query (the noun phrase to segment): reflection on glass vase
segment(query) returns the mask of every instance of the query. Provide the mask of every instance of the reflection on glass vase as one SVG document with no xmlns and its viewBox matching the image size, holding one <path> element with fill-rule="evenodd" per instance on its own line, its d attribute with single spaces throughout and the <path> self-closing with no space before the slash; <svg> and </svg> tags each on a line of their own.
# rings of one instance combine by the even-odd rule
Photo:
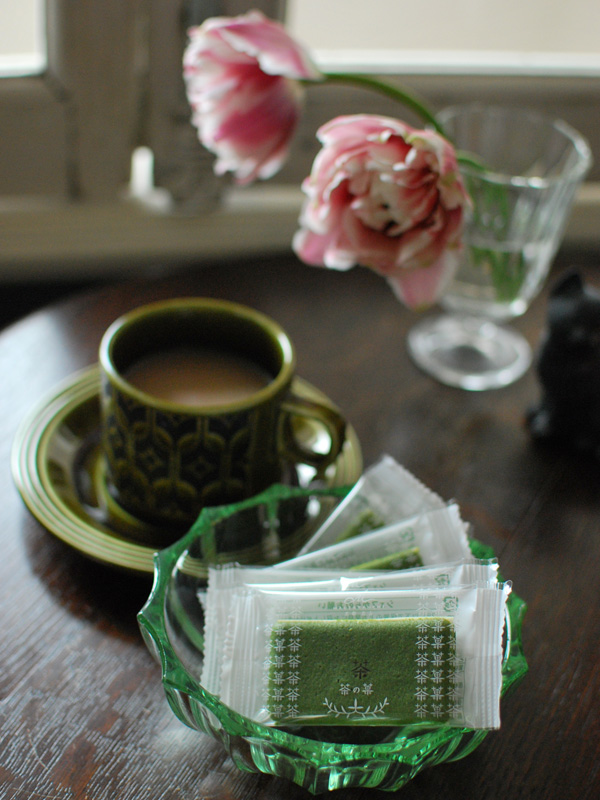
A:
<svg viewBox="0 0 600 800">
<path fill-rule="evenodd" d="M 443 383 L 469 390 L 484 390 L 508 385 L 519 378 L 531 364 L 531 349 L 524 337 L 504 323 L 524 313 L 542 286 L 561 241 L 576 191 L 591 165 L 591 154 L 586 140 L 567 124 L 526 110 L 474 105 L 447 108 L 438 116 L 446 132 L 460 152 L 474 155 L 473 165 L 462 162 L 460 168 L 473 203 L 465 228 L 462 260 L 456 276 L 441 300 L 445 313 L 424 318 L 409 333 L 408 346 L 411 356 L 420 367 Z"/>
</svg>

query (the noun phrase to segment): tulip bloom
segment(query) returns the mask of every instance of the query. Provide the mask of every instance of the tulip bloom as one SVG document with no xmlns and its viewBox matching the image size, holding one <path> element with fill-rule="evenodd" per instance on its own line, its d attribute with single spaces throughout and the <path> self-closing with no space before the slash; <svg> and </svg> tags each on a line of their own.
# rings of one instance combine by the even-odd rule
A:
<svg viewBox="0 0 600 800">
<path fill-rule="evenodd" d="M 417 130 L 398 120 L 372 115 L 337 117 L 319 129 L 317 135 L 322 145 L 309 176 L 302 184 L 307 197 L 300 218 L 301 228 L 293 239 L 294 250 L 305 263 L 345 270 L 359 264 L 370 268 L 385 277 L 398 297 L 410 308 L 422 308 L 437 300 L 454 274 L 459 261 L 464 212 L 470 201 L 458 170 L 455 152 L 451 144 L 438 133 L 427 130 Z"/>
<path fill-rule="evenodd" d="M 284 162 L 301 112 L 303 89 L 299 80 L 320 80 L 322 76 L 305 51 L 285 30 L 279 23 L 269 20 L 261 12 L 253 11 L 237 17 L 213 17 L 189 31 L 189 42 L 184 55 L 184 76 L 187 94 L 192 110 L 192 121 L 204 146 L 217 155 L 215 170 L 217 174 L 233 172 L 238 183 L 247 184 L 258 178 L 265 179 L 276 173 Z"/>
</svg>

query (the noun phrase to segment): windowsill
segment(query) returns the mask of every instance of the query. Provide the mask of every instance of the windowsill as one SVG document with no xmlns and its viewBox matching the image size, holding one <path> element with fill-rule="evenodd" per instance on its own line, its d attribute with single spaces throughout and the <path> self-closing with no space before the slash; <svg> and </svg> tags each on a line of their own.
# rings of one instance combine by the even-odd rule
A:
<svg viewBox="0 0 600 800">
<path fill-rule="evenodd" d="M 339 49 L 332 50 L 320 49 L 315 52 L 315 60 L 321 70 L 328 72 L 358 72 L 377 75 L 470 76 L 545 77 L 550 78 L 576 77 L 585 78 L 600 76 L 600 54 L 595 53 L 491 51 L 478 51 L 436 50 L 434 59 L 431 50 Z"/>
<path fill-rule="evenodd" d="M 264 186 L 231 191 L 220 209 L 195 216 L 176 215 L 145 207 L 141 201 L 127 201 L 111 206 L 38 206 L 2 211 L 3 229 L 3 245 L 0 251 L 0 279 L 25 281 L 105 277 L 115 274 L 123 277 L 124 263 L 132 274 L 147 266 L 211 260 L 261 254 L 289 253 L 303 195 L 296 186 Z M 594 183 L 581 186 L 565 237 L 565 245 L 600 247 L 600 184 Z"/>
</svg>

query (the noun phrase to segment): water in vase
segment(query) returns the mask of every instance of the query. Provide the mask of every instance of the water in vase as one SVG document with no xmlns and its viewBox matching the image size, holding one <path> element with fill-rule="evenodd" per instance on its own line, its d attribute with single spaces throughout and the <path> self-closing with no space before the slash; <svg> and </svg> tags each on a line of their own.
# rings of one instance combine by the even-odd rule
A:
<svg viewBox="0 0 600 800">
<path fill-rule="evenodd" d="M 442 305 L 449 311 L 486 317 L 497 321 L 508 320 L 523 314 L 539 291 L 547 276 L 554 251 L 554 243 L 550 241 L 511 244 L 486 241 L 471 232 L 466 241 L 463 261 L 454 280 L 442 300 Z"/>
</svg>

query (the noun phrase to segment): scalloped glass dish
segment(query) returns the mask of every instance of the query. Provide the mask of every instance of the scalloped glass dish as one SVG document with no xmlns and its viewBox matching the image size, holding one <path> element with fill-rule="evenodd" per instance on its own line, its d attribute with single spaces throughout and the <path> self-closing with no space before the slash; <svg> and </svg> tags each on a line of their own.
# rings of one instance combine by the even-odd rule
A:
<svg viewBox="0 0 600 800">
<path fill-rule="evenodd" d="M 156 554 L 153 591 L 137 617 L 145 642 L 162 667 L 162 683 L 171 708 L 180 721 L 222 743 L 238 768 L 251 772 L 260 772 L 290 780 L 315 794 L 343 788 L 361 787 L 392 791 L 399 789 L 425 767 L 465 757 L 483 741 L 488 731 L 455 728 L 447 725 L 432 726 L 414 725 L 398 727 L 309 727 L 289 729 L 262 725 L 240 715 L 204 689 L 199 681 L 203 657 L 203 616 L 197 593 L 205 584 L 206 564 L 217 555 L 226 561 L 228 547 L 239 554 L 239 534 L 254 539 L 248 549 L 264 564 L 285 557 L 279 550 L 283 544 L 286 558 L 307 539 L 348 489 L 298 489 L 276 485 L 259 496 L 232 506 L 207 509 L 188 533 L 176 543 Z M 502 695 L 518 684 L 528 670 L 521 642 L 521 622 L 527 606 L 512 592 L 507 605 Z M 471 539 L 472 554 L 480 558 L 494 557 L 492 549 Z"/>
</svg>

